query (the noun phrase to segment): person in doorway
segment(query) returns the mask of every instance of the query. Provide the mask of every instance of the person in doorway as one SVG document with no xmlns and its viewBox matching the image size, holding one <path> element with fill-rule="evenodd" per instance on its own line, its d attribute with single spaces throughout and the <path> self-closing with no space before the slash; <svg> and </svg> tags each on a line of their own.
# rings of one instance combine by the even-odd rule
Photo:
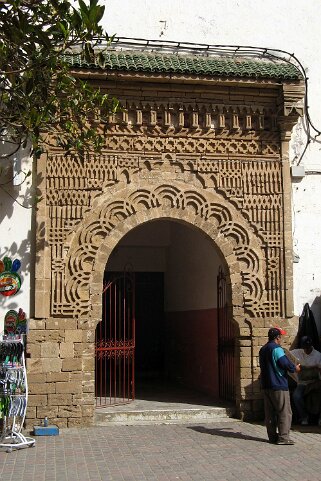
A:
<svg viewBox="0 0 321 481">
<path fill-rule="evenodd" d="M 308 336 L 303 336 L 301 340 L 301 348 L 292 350 L 290 352 L 301 365 L 301 371 L 298 375 L 298 379 L 296 389 L 294 390 L 292 399 L 298 414 L 301 425 L 309 425 L 309 418 L 305 398 L 306 395 L 314 390 L 320 394 L 320 385 L 321 357 L 321 353 L 314 348 L 312 338 Z M 320 395 L 315 399 L 318 399 L 316 408 L 311 410 L 319 415 L 319 425 L 321 425 L 320 406 Z"/>
<path fill-rule="evenodd" d="M 292 420 L 292 414 L 289 391 L 288 387 L 287 372 L 295 373 L 300 371 L 300 365 L 293 364 L 287 357 L 281 346 L 282 336 L 287 333 L 279 327 L 269 328 L 268 335 L 268 342 L 259 350 L 259 358 L 261 373 L 261 386 L 263 390 L 264 398 L 265 421 L 269 442 L 281 445 L 293 445 L 294 443 L 289 437 Z"/>
</svg>

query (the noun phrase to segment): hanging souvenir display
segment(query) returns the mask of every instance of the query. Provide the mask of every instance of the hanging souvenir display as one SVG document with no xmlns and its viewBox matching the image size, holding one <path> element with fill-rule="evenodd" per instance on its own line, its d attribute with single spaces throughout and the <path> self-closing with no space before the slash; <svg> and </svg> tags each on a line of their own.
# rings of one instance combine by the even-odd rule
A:
<svg viewBox="0 0 321 481">
<path fill-rule="evenodd" d="M 28 394 L 28 390 L 24 350 L 24 343 L 23 336 L 18 335 L 12 336 L 5 336 L 0 336 L 0 448 L 5 448 L 7 452 L 24 447 L 30 447 L 34 446 L 35 442 L 33 438 L 26 436 L 21 432 L 23 427 L 26 414 Z"/>
<path fill-rule="evenodd" d="M 21 284 L 21 279 L 17 271 L 21 268 L 21 263 L 19 259 L 15 259 L 13 263 L 9 257 L 6 257 L 2 260 L 0 260 L 0 294 L 4 296 L 11 296 L 16 294 L 20 290 Z"/>
<path fill-rule="evenodd" d="M 10 310 L 6 313 L 4 321 L 4 332 L 6 335 L 23 334 L 27 333 L 27 324 L 26 315 L 24 311 L 20 308 L 18 312 L 14 310 Z"/>
</svg>

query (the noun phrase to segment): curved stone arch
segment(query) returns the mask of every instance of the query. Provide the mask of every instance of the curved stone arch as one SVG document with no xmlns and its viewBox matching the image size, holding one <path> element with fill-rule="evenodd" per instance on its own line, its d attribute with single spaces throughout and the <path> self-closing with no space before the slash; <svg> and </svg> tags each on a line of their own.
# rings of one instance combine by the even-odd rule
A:
<svg viewBox="0 0 321 481">
<path fill-rule="evenodd" d="M 265 261 L 260 239 L 255 234 L 251 227 L 234 206 L 217 193 L 198 189 L 179 182 L 168 184 L 163 183 L 142 187 L 135 183 L 112 192 L 108 190 L 100 197 L 69 240 L 69 250 L 65 264 L 65 299 L 66 313 L 73 305 L 73 312 L 80 316 L 88 316 L 89 312 L 94 320 L 100 317 L 100 300 L 96 301 L 101 294 L 103 276 L 106 263 L 111 252 L 125 234 L 135 227 L 155 219 L 172 219 L 196 226 L 211 238 L 224 256 L 229 269 L 232 288 L 232 305 L 238 307 L 239 312 L 253 317 L 258 315 L 259 307 L 265 299 L 264 283 L 265 273 Z"/>
</svg>

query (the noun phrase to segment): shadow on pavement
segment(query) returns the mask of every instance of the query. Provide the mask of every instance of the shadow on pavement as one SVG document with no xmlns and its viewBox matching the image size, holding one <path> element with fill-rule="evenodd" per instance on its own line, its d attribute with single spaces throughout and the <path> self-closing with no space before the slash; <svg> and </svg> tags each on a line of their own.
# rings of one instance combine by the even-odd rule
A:
<svg viewBox="0 0 321 481">
<path fill-rule="evenodd" d="M 317 425 L 312 424 L 306 425 L 308 426 L 303 426 L 299 424 L 292 424 L 291 429 L 291 430 L 295 432 L 308 433 L 312 433 L 321 434 L 321 427 Z"/>
<path fill-rule="evenodd" d="M 208 428 L 201 426 L 188 426 L 188 428 L 200 433 L 205 434 L 216 436 L 235 438 L 260 442 L 266 443 L 269 440 L 261 438 L 248 435 L 241 432 L 236 432 L 231 430 L 231 428 Z"/>
</svg>

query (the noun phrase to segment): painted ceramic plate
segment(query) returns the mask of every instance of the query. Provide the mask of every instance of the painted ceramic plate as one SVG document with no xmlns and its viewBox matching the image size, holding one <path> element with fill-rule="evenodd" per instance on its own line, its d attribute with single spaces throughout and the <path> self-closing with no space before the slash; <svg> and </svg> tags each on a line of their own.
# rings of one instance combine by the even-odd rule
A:
<svg viewBox="0 0 321 481">
<path fill-rule="evenodd" d="M 12 272 L 12 273 L 8 272 L 4 272 L 0 273 L 0 294 L 4 296 L 11 296 L 16 294 L 20 289 L 21 285 L 21 281 L 20 276 L 16 273 Z"/>
</svg>

